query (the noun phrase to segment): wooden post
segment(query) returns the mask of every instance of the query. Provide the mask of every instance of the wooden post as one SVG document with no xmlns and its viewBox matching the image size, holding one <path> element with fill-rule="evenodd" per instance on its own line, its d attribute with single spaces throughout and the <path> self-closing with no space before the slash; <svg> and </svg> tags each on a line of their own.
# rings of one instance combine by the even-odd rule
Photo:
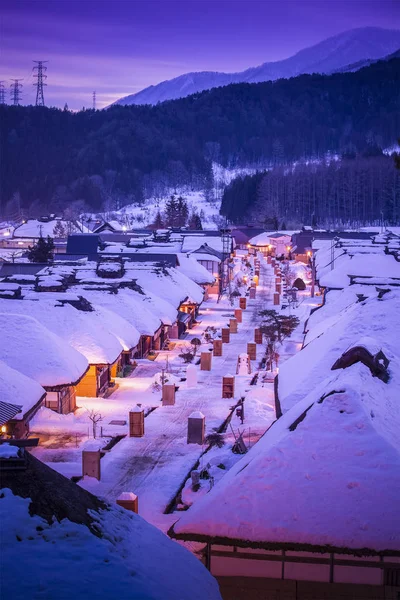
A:
<svg viewBox="0 0 400 600">
<path fill-rule="evenodd" d="M 116 502 L 118 505 L 128 510 L 138 514 L 138 499 L 137 495 L 136 495 L 131 492 L 123 492 L 118 498 Z"/>
<path fill-rule="evenodd" d="M 281 283 L 282 281 L 281 275 L 277 275 L 276 279 L 276 283 Z"/>
<path fill-rule="evenodd" d="M 243 310 L 246 310 L 247 306 L 247 301 L 246 297 L 240 297 L 239 302 L 239 308 Z"/>
<path fill-rule="evenodd" d="M 144 434 L 144 411 L 141 407 L 137 406 L 130 410 L 129 415 L 129 437 L 142 437 Z"/>
<path fill-rule="evenodd" d="M 230 341 L 230 329 L 228 328 L 222 328 L 221 332 L 222 336 L 222 343 L 229 343 Z"/>
<path fill-rule="evenodd" d="M 273 305 L 274 304 L 276 306 L 280 305 L 280 294 L 278 293 L 274 293 Z"/>
<path fill-rule="evenodd" d="M 231 318 L 229 323 L 229 327 L 230 333 L 234 334 L 237 333 L 238 328 L 237 327 L 237 322 L 236 318 Z"/>
<path fill-rule="evenodd" d="M 227 375 L 223 377 L 222 384 L 222 398 L 233 398 L 235 393 L 235 377 L 231 375 Z"/>
<path fill-rule="evenodd" d="M 256 289 L 255 287 L 251 287 L 250 290 L 249 298 L 251 299 L 255 299 L 256 295 Z"/>
<path fill-rule="evenodd" d="M 281 285 L 280 283 L 276 283 L 275 288 L 276 293 L 281 294 Z"/>
<path fill-rule="evenodd" d="M 205 433 L 205 417 L 200 411 L 196 411 L 189 415 L 188 419 L 187 444 L 193 443 L 202 445 L 204 443 Z"/>
<path fill-rule="evenodd" d="M 211 371 L 212 356 L 211 352 L 201 352 L 200 365 L 200 370 L 203 371 Z"/>
<path fill-rule="evenodd" d="M 100 450 L 92 451 L 86 450 L 82 450 L 82 475 L 96 478 L 100 481 L 101 477 L 100 458 Z"/>
<path fill-rule="evenodd" d="M 261 328 L 255 328 L 254 333 L 254 340 L 256 344 L 262 344 L 262 333 L 260 329 Z"/>
<path fill-rule="evenodd" d="M 258 275 L 254 275 L 253 278 L 253 280 L 256 286 L 259 284 L 259 279 Z"/>
<path fill-rule="evenodd" d="M 213 342 L 213 353 L 214 357 L 218 357 L 222 356 L 222 340 L 220 339 L 215 339 Z"/>
<path fill-rule="evenodd" d="M 162 405 L 165 406 L 174 405 L 175 403 L 175 384 L 164 384 L 162 387 Z"/>
<path fill-rule="evenodd" d="M 249 356 L 250 360 L 256 360 L 257 356 L 256 355 L 256 343 L 252 342 L 248 342 L 247 345 L 247 353 Z"/>
<path fill-rule="evenodd" d="M 238 323 L 242 323 L 242 309 L 239 308 L 234 310 L 235 318 L 237 322 Z"/>
</svg>

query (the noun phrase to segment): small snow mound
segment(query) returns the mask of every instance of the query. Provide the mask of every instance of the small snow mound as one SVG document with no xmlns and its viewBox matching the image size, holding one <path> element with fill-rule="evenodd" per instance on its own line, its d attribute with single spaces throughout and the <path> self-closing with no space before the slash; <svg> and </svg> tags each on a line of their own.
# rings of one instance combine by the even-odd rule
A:
<svg viewBox="0 0 400 600">
<path fill-rule="evenodd" d="M 189 418 L 203 419 L 204 418 L 204 414 L 200 411 L 193 411 L 189 416 Z"/>
<path fill-rule="evenodd" d="M 122 492 L 118 498 L 118 500 L 125 501 L 135 501 L 137 497 L 134 493 L 130 492 Z"/>
<path fill-rule="evenodd" d="M 0 445 L 0 458 L 1 458 L 5 459 L 18 457 L 18 453 L 19 449 L 17 446 L 13 446 L 8 443 L 4 443 Z"/>
</svg>

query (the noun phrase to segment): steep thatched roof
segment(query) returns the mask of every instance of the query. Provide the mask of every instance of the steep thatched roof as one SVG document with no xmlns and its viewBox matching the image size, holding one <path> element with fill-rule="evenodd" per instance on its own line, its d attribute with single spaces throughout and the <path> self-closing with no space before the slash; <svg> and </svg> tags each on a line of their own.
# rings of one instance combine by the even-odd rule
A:
<svg viewBox="0 0 400 600">
<path fill-rule="evenodd" d="M 66 518 L 73 522 L 85 525 L 91 529 L 93 533 L 98 533 L 93 525 L 93 520 L 87 511 L 92 510 L 106 509 L 107 505 L 96 497 L 55 471 L 27 452 L 26 457 L 27 468 L 23 470 L 1 471 L 0 476 L 0 487 L 10 489 L 16 495 L 26 498 L 31 498 L 30 515 L 38 515 L 50 523 L 55 519 L 59 521 Z"/>
</svg>

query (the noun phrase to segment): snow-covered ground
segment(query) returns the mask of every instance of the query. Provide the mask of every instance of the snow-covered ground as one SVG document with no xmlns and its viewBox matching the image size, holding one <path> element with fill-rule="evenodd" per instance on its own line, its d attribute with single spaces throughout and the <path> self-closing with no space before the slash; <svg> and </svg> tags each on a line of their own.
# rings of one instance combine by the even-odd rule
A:
<svg viewBox="0 0 400 600">
<path fill-rule="evenodd" d="M 143 228 L 153 223 L 158 212 L 164 214 L 166 202 L 170 199 L 171 195 L 182 196 L 187 202 L 189 214 L 196 212 L 201 218 L 203 229 L 207 229 L 214 230 L 221 220 L 219 213 L 220 207 L 220 200 L 212 200 L 208 201 L 202 191 L 171 190 L 160 198 L 151 197 L 145 199 L 144 203 L 140 204 L 133 204 L 125 206 L 119 210 L 114 210 L 107 213 L 96 213 L 91 215 L 87 214 L 84 218 L 100 216 L 107 221 L 111 220 L 115 220 L 129 228 Z"/>
</svg>

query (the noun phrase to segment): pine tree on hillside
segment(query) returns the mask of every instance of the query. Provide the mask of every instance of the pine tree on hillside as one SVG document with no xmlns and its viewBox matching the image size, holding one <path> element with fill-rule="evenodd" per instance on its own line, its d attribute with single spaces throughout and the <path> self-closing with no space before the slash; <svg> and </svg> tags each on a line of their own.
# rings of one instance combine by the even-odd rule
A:
<svg viewBox="0 0 400 600">
<path fill-rule="evenodd" d="M 47 239 L 40 237 L 37 243 L 33 246 L 29 247 L 29 250 L 27 256 L 30 261 L 36 263 L 46 263 L 50 262 L 53 258 L 54 250 L 54 243 L 53 239 L 49 236 L 47 236 Z"/>
<path fill-rule="evenodd" d="M 153 224 L 155 229 L 162 229 L 164 226 L 163 220 L 161 214 L 159 210 L 158 211 L 154 220 L 154 222 Z"/>
<path fill-rule="evenodd" d="M 201 219 L 199 215 L 195 212 L 190 217 L 188 225 L 189 229 L 194 230 L 201 230 L 203 229 Z"/>
<path fill-rule="evenodd" d="M 170 199 L 167 201 L 165 209 L 165 224 L 166 226 L 175 227 L 177 222 L 177 203 L 176 199 L 174 195 L 172 195 Z"/>
<path fill-rule="evenodd" d="M 178 197 L 177 206 L 177 222 L 178 220 L 177 226 L 182 227 L 186 225 L 188 218 L 189 212 L 186 200 L 181 196 Z"/>
</svg>

